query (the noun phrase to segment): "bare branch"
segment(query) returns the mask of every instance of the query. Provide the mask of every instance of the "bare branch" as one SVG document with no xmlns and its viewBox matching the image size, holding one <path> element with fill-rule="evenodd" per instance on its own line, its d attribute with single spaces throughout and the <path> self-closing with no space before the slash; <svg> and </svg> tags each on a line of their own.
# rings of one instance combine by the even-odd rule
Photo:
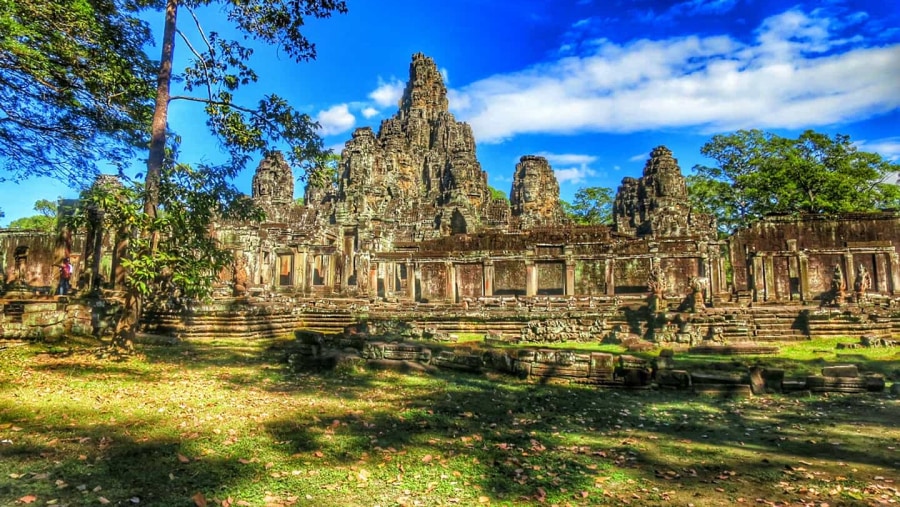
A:
<svg viewBox="0 0 900 507">
<path fill-rule="evenodd" d="M 210 54 L 215 58 L 215 52 L 214 48 L 209 41 L 195 12 L 191 7 L 185 6 L 189 13 L 193 19 L 196 27 L 201 37 L 209 50 Z"/>
<path fill-rule="evenodd" d="M 206 77 L 205 81 L 208 93 L 209 100 L 212 100 L 211 77 L 204 58 L 198 53 L 182 30 L 176 30 L 189 49 L 196 57 L 202 67 Z"/>
</svg>

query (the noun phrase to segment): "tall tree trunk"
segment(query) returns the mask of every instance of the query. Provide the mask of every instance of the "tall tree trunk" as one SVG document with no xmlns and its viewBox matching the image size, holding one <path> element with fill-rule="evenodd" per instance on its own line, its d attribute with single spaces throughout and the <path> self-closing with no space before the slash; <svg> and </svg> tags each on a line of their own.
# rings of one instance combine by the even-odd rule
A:
<svg viewBox="0 0 900 507">
<path fill-rule="evenodd" d="M 145 194 L 144 211 L 151 221 L 157 218 L 161 174 L 165 159 L 168 106 L 170 96 L 178 4 L 178 0 L 167 0 L 161 59 L 157 82 L 157 95 L 151 130 L 151 137 L 145 182 Z M 134 288 L 128 288 L 122 315 L 117 325 L 113 341 L 113 346 L 120 349 L 131 350 L 135 334 L 141 317 L 142 303 L 141 294 Z M 143 255 L 154 255 L 159 240 L 157 231 L 151 231 L 149 251 Z"/>
</svg>

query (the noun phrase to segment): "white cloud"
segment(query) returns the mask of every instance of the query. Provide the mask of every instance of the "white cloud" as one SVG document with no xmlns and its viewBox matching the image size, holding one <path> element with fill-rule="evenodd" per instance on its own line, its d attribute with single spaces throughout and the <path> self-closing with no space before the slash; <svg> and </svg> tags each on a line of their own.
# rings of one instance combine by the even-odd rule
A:
<svg viewBox="0 0 900 507">
<path fill-rule="evenodd" d="M 556 164 L 579 164 L 584 165 L 589 164 L 597 160 L 596 156 L 581 154 L 557 154 L 546 152 L 539 152 L 535 155 L 546 158 L 551 165 Z"/>
<path fill-rule="evenodd" d="M 827 18 L 822 11 L 805 12 L 793 9 L 765 20 L 755 32 L 755 40 L 747 44 L 727 36 L 694 36 L 655 40 L 640 39 L 622 45 L 603 39 L 593 40 L 589 54 L 567 57 L 512 73 L 492 76 L 453 91 L 450 105 L 460 119 L 470 122 L 480 142 L 500 142 L 521 133 L 627 132 L 692 126 L 708 132 L 753 128 L 805 128 L 859 120 L 900 107 L 900 97 L 896 83 L 900 82 L 900 44 L 865 48 L 858 39 L 842 39 L 833 34 L 845 21 Z M 861 17 L 850 13 L 846 19 Z"/>
<path fill-rule="evenodd" d="M 379 77 L 379 83 L 377 88 L 368 95 L 378 106 L 383 107 L 397 106 L 402 96 L 405 87 L 405 83 L 395 78 L 388 82 L 384 81 Z"/>
<path fill-rule="evenodd" d="M 551 166 L 570 166 L 568 167 L 555 167 L 554 172 L 558 181 L 560 184 L 568 182 L 574 184 L 582 183 L 587 179 L 597 175 L 596 171 L 589 166 L 598 159 L 596 156 L 583 154 L 558 154 L 546 152 L 540 152 L 535 154 L 541 156 L 547 159 Z"/>
<path fill-rule="evenodd" d="M 869 140 L 862 140 L 854 143 L 858 149 L 862 151 L 878 153 L 888 160 L 893 161 L 900 161 L 900 137 L 890 137 L 881 139 Z"/>
<path fill-rule="evenodd" d="M 579 167 L 575 167 L 559 169 L 553 169 L 557 179 L 560 184 L 567 182 L 573 184 L 581 183 L 590 177 L 596 176 L 597 172 L 585 166 L 581 166 Z"/>
<path fill-rule="evenodd" d="M 366 118 L 371 118 L 381 113 L 380 112 L 380 111 L 372 107 L 365 107 L 361 110 L 361 114 Z"/>
<path fill-rule="evenodd" d="M 642 153 L 633 156 L 628 159 L 629 161 L 634 162 L 644 162 L 649 159 L 649 153 Z"/>
<path fill-rule="evenodd" d="M 348 104 L 339 104 L 327 109 L 319 112 L 315 119 L 320 125 L 320 133 L 324 136 L 332 135 L 341 133 L 351 129 L 355 125 L 356 119 L 354 115 L 349 112 Z"/>
</svg>

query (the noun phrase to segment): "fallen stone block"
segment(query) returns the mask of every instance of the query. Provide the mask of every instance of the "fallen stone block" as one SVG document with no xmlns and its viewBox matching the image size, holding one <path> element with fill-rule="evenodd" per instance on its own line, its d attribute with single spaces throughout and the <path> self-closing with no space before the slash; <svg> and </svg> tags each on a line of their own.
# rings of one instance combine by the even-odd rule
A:
<svg viewBox="0 0 900 507">
<path fill-rule="evenodd" d="M 684 370 L 679 370 L 666 369 L 657 371 L 656 380 L 660 388 L 675 389 L 686 389 L 691 387 L 691 376 L 689 372 Z"/>
<path fill-rule="evenodd" d="M 865 378 L 853 377 L 808 376 L 806 379 L 807 388 L 813 392 L 834 392 L 859 393 L 866 392 L 867 388 L 867 382 Z"/>
<path fill-rule="evenodd" d="M 835 365 L 822 368 L 822 377 L 846 377 L 851 378 L 859 376 L 858 367 L 855 365 Z"/>
<path fill-rule="evenodd" d="M 752 393 L 751 386 L 747 384 L 693 384 L 693 391 L 698 394 L 734 397 L 751 397 Z"/>
<path fill-rule="evenodd" d="M 749 385 L 749 379 L 747 375 L 737 373 L 733 374 L 714 372 L 692 372 L 691 375 L 693 385 L 703 385 L 707 384 L 716 385 Z"/>
</svg>

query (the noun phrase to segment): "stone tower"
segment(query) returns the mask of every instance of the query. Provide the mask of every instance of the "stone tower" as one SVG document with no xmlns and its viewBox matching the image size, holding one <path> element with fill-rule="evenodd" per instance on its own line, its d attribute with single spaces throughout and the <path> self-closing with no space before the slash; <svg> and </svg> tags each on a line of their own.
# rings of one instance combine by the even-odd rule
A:
<svg viewBox="0 0 900 507">
<path fill-rule="evenodd" d="M 267 212 L 267 220 L 274 221 L 282 220 L 283 216 L 287 214 L 294 201 L 294 181 L 292 171 L 280 152 L 275 152 L 262 160 L 257 168 L 252 181 L 252 198 Z"/>
<path fill-rule="evenodd" d="M 508 220 L 509 211 L 506 203 L 492 199 L 487 182 L 487 177 L 476 157 L 474 138 L 469 124 L 456 121 L 448 108 L 447 91 L 440 73 L 433 60 L 422 54 L 415 54 L 410 65 L 409 78 L 396 114 L 382 122 L 377 135 L 369 128 L 357 129 L 342 151 L 338 197 L 334 215 L 336 224 L 355 225 L 373 223 L 390 224 L 388 228 L 397 236 L 408 239 L 423 239 L 458 233 L 474 232 L 486 225 L 499 225 Z"/>
<path fill-rule="evenodd" d="M 559 185 L 554 173 L 546 158 L 538 156 L 522 156 L 516 167 L 510 197 L 512 215 L 518 219 L 523 228 L 556 225 L 563 223 L 565 219 L 559 196 Z"/>
<path fill-rule="evenodd" d="M 624 178 L 618 190 L 614 205 L 614 217 L 616 230 L 621 233 L 639 236 L 654 236 L 663 237 L 686 236 L 694 234 L 707 235 L 715 235 L 715 222 L 711 217 L 691 212 L 685 179 L 670 149 L 664 146 L 659 146 L 653 149 L 643 171 L 642 178 Z"/>
</svg>

